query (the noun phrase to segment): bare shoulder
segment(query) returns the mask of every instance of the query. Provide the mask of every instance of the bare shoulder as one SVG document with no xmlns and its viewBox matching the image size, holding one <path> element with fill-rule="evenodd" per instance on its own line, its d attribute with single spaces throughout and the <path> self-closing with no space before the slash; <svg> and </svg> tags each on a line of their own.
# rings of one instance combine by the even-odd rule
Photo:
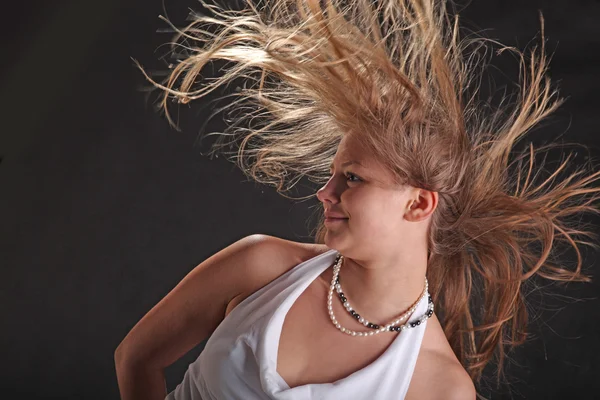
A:
<svg viewBox="0 0 600 400">
<path fill-rule="evenodd" d="M 280 265 L 282 270 L 284 271 L 300 263 L 325 252 L 329 250 L 327 246 L 320 244 L 299 242 L 286 239 L 271 235 L 263 234 L 256 234 L 249 236 L 250 240 L 261 243 L 255 250 L 253 257 L 257 257 L 262 261 L 273 261 Z"/>
<path fill-rule="evenodd" d="M 441 326 L 435 315 L 429 320 L 408 392 L 405 400 L 417 399 L 422 400 L 476 400 L 476 390 L 472 380 L 453 352 L 444 334 Z"/>
<path fill-rule="evenodd" d="M 433 353 L 428 355 L 432 360 L 435 366 L 431 368 L 429 377 L 432 382 L 436 382 L 436 384 L 428 387 L 430 394 L 420 398 L 425 399 L 438 400 L 442 399 L 449 400 L 476 400 L 476 392 L 475 387 L 470 377 L 461 364 L 441 353 Z"/>
<path fill-rule="evenodd" d="M 246 267 L 243 273 L 243 285 L 238 291 L 236 296 L 232 298 L 227 307 L 226 314 L 244 299 L 298 264 L 329 250 L 325 245 L 319 244 L 298 242 L 266 234 L 252 234 L 243 239 L 247 250 L 244 255 Z"/>
</svg>

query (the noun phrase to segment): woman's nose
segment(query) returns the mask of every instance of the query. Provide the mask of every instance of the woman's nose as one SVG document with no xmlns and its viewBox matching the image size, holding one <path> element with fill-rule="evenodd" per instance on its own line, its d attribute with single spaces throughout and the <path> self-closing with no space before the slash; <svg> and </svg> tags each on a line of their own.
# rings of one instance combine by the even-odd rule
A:
<svg viewBox="0 0 600 400">
<path fill-rule="evenodd" d="M 336 187 L 336 182 L 334 177 L 331 177 L 324 186 L 321 187 L 317 192 L 317 197 L 321 202 L 326 203 L 324 202 L 337 203 L 339 200 L 339 195 L 338 191 Z"/>
</svg>

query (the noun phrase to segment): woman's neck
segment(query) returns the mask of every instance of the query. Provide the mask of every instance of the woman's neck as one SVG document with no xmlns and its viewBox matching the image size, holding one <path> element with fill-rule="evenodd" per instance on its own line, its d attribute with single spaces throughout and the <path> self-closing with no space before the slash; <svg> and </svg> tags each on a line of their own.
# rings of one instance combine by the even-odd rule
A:
<svg viewBox="0 0 600 400">
<path fill-rule="evenodd" d="M 424 290 L 427 261 L 427 254 L 425 250 L 420 256 L 398 257 L 370 261 L 358 260 L 344 257 L 339 274 L 340 284 L 352 308 L 371 321 L 378 323 L 386 323 L 408 310 L 420 297 Z"/>
</svg>

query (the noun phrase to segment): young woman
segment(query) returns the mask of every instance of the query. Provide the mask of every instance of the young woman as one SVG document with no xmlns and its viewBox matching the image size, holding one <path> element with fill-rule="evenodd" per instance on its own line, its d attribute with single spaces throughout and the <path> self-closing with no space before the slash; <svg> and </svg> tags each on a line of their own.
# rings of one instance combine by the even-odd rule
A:
<svg viewBox="0 0 600 400">
<path fill-rule="evenodd" d="M 579 251 L 577 235 L 591 236 L 566 218 L 582 212 L 595 212 L 600 189 L 591 187 L 600 172 L 582 176 L 582 169 L 557 183 L 557 175 L 566 168 L 569 158 L 541 183 L 534 168 L 534 146 L 508 161 L 513 145 L 561 103 L 546 76 L 544 45 L 529 58 L 510 47 L 520 57 L 522 73 L 518 102 L 510 109 L 481 104 L 476 97 L 486 39 L 460 40 L 458 16 L 447 11 L 444 3 L 431 0 L 323 0 L 268 0 L 255 3 L 248 1 L 244 10 L 229 10 L 203 3 L 215 16 L 200 16 L 179 34 L 186 52 L 163 85 L 148 78 L 165 92 L 163 107 L 170 122 L 167 101 L 176 97 L 184 104 L 240 77 L 248 80 L 229 106 L 241 112 L 221 138 L 240 140 L 233 158 L 247 175 L 259 182 L 274 185 L 282 195 L 304 177 L 322 185 L 315 195 L 324 207 L 313 245 L 257 234 L 239 240 L 200 264 L 135 326 L 119 346 L 115 356 L 122 399 L 368 399 L 473 399 L 484 367 L 496 356 L 500 378 L 505 348 L 522 342 L 527 320 L 523 283 L 534 275 L 558 281 L 586 281 L 580 258 L 572 271 L 553 264 L 549 252 L 561 240 Z M 187 371 L 181 384 L 167 396 L 162 370 L 210 335 L 204 351 Z M 224 74 L 208 83 L 199 78 L 203 67 L 214 60 L 231 61 Z"/>
</svg>

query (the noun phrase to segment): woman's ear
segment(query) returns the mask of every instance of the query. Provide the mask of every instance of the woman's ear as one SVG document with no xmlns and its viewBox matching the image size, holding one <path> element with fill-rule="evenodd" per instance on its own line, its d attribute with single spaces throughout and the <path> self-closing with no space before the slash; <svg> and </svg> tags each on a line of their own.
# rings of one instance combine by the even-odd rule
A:
<svg viewBox="0 0 600 400">
<path fill-rule="evenodd" d="M 414 199 L 410 200 L 408 207 L 408 211 L 411 215 L 410 216 L 411 220 L 417 221 L 425 218 L 432 213 L 437 206 L 438 198 L 437 192 L 419 190 L 417 195 L 418 199 Z M 416 208 L 420 208 L 422 212 L 417 211 L 416 213 L 412 213 L 412 211 L 418 209 Z"/>
</svg>

